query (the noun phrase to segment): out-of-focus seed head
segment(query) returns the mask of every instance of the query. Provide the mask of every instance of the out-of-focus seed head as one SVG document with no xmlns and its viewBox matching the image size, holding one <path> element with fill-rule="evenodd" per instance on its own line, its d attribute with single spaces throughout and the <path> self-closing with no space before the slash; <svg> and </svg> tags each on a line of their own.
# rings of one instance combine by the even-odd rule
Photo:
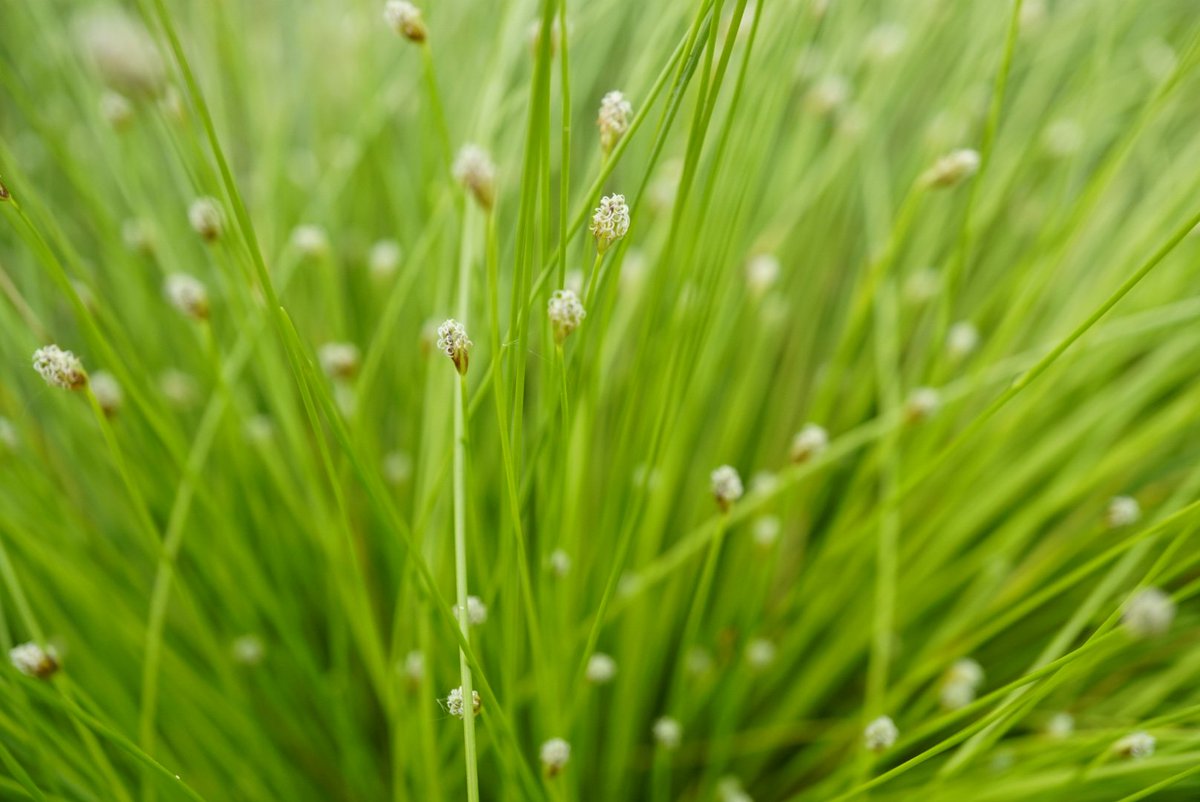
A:
<svg viewBox="0 0 1200 802">
<path fill-rule="evenodd" d="M 869 31 L 864 42 L 864 56 L 867 61 L 878 64 L 891 60 L 902 52 L 907 42 L 907 32 L 904 26 L 894 23 L 886 22 L 878 25 Z"/>
<path fill-rule="evenodd" d="M 107 417 L 113 417 L 118 413 L 123 403 L 123 392 L 119 383 L 113 375 L 105 371 L 98 371 L 90 376 L 89 383 L 98 405 Z"/>
<path fill-rule="evenodd" d="M 1137 523 L 1141 517 L 1141 508 L 1135 497 L 1121 495 L 1111 499 L 1107 508 L 1105 517 L 1107 525 L 1111 528 L 1117 528 Z"/>
<path fill-rule="evenodd" d="M 1163 635 L 1169 630 L 1176 613 L 1176 605 L 1169 595 L 1158 588 L 1148 587 L 1139 591 L 1128 600 L 1122 618 L 1124 625 L 1131 635 L 1140 639 L 1150 638 Z"/>
<path fill-rule="evenodd" d="M 35 371 L 50 385 L 70 390 L 80 390 L 88 384 L 88 377 L 81 362 L 71 351 L 63 350 L 59 346 L 52 344 L 38 349 L 34 352 L 32 361 Z"/>
<path fill-rule="evenodd" d="M 985 673 L 981 665 L 975 660 L 971 658 L 963 658 L 958 660 L 952 665 L 947 674 L 947 680 L 953 682 L 960 682 L 973 687 L 977 687 L 982 684 L 985 678 Z"/>
<path fill-rule="evenodd" d="M 954 359 L 962 359 L 974 352 L 978 346 L 981 339 L 978 330 L 970 321 L 960 321 L 950 327 L 947 334 L 946 348 L 949 355 Z"/>
<path fill-rule="evenodd" d="M 949 188 L 957 185 L 974 175 L 979 169 L 981 162 L 979 153 L 972 149 L 957 149 L 937 160 L 918 180 L 921 185 L 928 188 Z"/>
<path fill-rule="evenodd" d="M 1155 737 L 1143 731 L 1136 731 L 1118 740 L 1113 746 L 1113 750 L 1117 755 L 1136 760 L 1152 756 L 1156 747 L 1156 741 Z"/>
<path fill-rule="evenodd" d="M 393 451 L 385 455 L 383 462 L 383 472 L 387 481 L 394 486 L 403 485 L 412 477 L 412 459 L 407 453 L 400 451 Z"/>
<path fill-rule="evenodd" d="M 586 311 L 575 292 L 569 289 L 562 289 L 554 292 L 548 302 L 548 313 L 556 343 L 561 344 L 574 331 L 579 327 L 586 316 Z"/>
<path fill-rule="evenodd" d="M 747 262 L 745 270 L 747 287 L 754 297 L 761 297 L 777 283 L 781 270 L 780 262 L 774 255 L 765 253 L 756 255 Z"/>
<path fill-rule="evenodd" d="M 697 677 L 702 677 L 707 675 L 713 670 L 714 664 L 714 660 L 711 653 L 706 649 L 700 646 L 695 646 L 690 649 L 686 655 L 684 661 L 684 667 L 688 674 Z"/>
<path fill-rule="evenodd" d="M 444 702 L 447 712 L 451 715 L 460 719 L 464 718 L 465 712 L 463 693 L 461 686 L 451 690 L 448 694 Z M 479 714 L 482 706 L 480 696 L 478 691 L 472 690 L 472 710 L 475 715 Z"/>
<path fill-rule="evenodd" d="M 395 33 L 413 42 L 424 42 L 428 34 L 420 9 L 413 4 L 404 0 L 388 0 L 384 8 L 384 20 Z"/>
<path fill-rule="evenodd" d="M 803 463 L 820 457 L 827 450 L 829 443 L 829 437 L 827 431 L 822 427 L 814 423 L 807 423 L 802 428 L 793 438 L 790 450 L 790 459 L 796 463 Z"/>
<path fill-rule="evenodd" d="M 746 659 L 750 666 L 758 671 L 768 667 L 774 662 L 777 652 L 777 646 L 771 641 L 764 638 L 757 638 L 748 643 L 746 649 Z"/>
<path fill-rule="evenodd" d="M 726 511 L 738 500 L 742 497 L 744 490 L 740 476 L 736 469 L 728 465 L 723 465 L 712 471 L 710 478 L 710 484 L 713 495 L 722 510 Z"/>
<path fill-rule="evenodd" d="M 903 293 L 906 301 L 913 304 L 924 304 L 937 296 L 941 289 L 941 278 L 938 272 L 931 268 L 925 268 L 914 272 L 905 282 Z"/>
<path fill-rule="evenodd" d="M 133 120 L 134 114 L 134 107 L 125 96 L 116 91 L 108 90 L 101 95 L 99 101 L 99 108 L 101 116 L 112 128 L 118 131 L 125 130 Z"/>
<path fill-rule="evenodd" d="M 159 378 L 159 387 L 162 394 L 170 404 L 178 409 L 184 409 L 194 405 L 198 395 L 198 388 L 194 378 L 178 370 L 172 369 L 164 372 Z"/>
<path fill-rule="evenodd" d="M 488 610 L 486 606 L 479 597 L 472 595 L 467 598 L 467 621 L 470 625 L 475 626 L 481 625 L 487 621 L 488 614 Z M 461 619 L 461 611 L 458 605 L 454 606 L 455 617 Z"/>
<path fill-rule="evenodd" d="M 633 112 L 631 103 L 626 99 L 622 92 L 613 90 L 605 94 L 601 102 L 597 122 L 599 128 L 602 153 L 609 155 L 621 138 L 628 130 Z"/>
<path fill-rule="evenodd" d="M 1074 733 L 1075 725 L 1074 717 L 1070 714 L 1066 712 L 1058 712 L 1051 717 L 1048 721 L 1045 728 L 1046 734 L 1055 739 L 1063 739 L 1067 738 Z"/>
<path fill-rule="evenodd" d="M 921 386 L 913 391 L 905 405 L 905 417 L 911 424 L 927 420 L 937 414 L 941 407 L 941 396 L 936 389 Z"/>
<path fill-rule="evenodd" d="M 1056 158 L 1067 158 L 1079 152 L 1085 143 L 1086 135 L 1082 126 L 1074 120 L 1068 119 L 1059 119 L 1049 124 L 1043 133 L 1042 140 L 1043 146 L 1049 155 Z"/>
<path fill-rule="evenodd" d="M 547 564 L 551 572 L 555 577 L 562 578 L 569 574 L 572 566 L 572 562 L 570 556 L 562 549 L 556 549 L 547 557 Z"/>
<path fill-rule="evenodd" d="M 782 527 L 780 519 L 773 515 L 765 515 L 755 519 L 752 529 L 753 539 L 760 548 L 767 549 L 774 545 L 778 540 Z"/>
<path fill-rule="evenodd" d="M 883 752 L 893 746 L 899 735 L 899 731 L 892 719 L 885 715 L 871 721 L 864 730 L 864 741 L 866 748 L 874 752 Z"/>
<path fill-rule="evenodd" d="M 602 197 L 600 204 L 595 210 L 589 228 L 591 234 L 595 237 L 599 253 L 604 254 L 611 245 L 626 235 L 630 224 L 630 214 L 624 196 L 620 194 Z"/>
<path fill-rule="evenodd" d="M 318 358 L 323 371 L 332 379 L 338 381 L 347 381 L 354 378 L 358 371 L 360 363 L 360 350 L 355 344 L 346 342 L 332 342 L 322 345 L 318 352 Z"/>
<path fill-rule="evenodd" d="M 44 649 L 33 641 L 14 646 L 9 653 L 10 660 L 14 667 L 24 675 L 40 679 L 47 679 L 57 672 L 60 666 L 55 650 L 51 646 Z"/>
<path fill-rule="evenodd" d="M 753 802 L 753 798 L 745 791 L 740 780 L 734 776 L 725 776 L 717 783 L 716 790 L 718 802 Z"/>
<path fill-rule="evenodd" d="M 548 776 L 553 777 L 558 775 L 569 761 L 571 748 L 569 743 L 561 738 L 553 738 L 543 743 L 540 750 L 540 759 Z"/>
<path fill-rule="evenodd" d="M 972 685 L 961 681 L 947 681 L 942 686 L 940 692 L 940 703 L 944 709 L 953 711 L 965 707 L 975 700 L 976 690 Z"/>
<path fill-rule="evenodd" d="M 535 57 L 541 45 L 542 22 L 540 18 L 531 21 L 528 31 L 528 41 L 531 54 Z M 550 26 L 550 56 L 552 60 L 557 55 L 560 44 L 560 29 L 557 20 Z M 573 26 L 568 22 L 568 33 L 572 32 Z"/>
<path fill-rule="evenodd" d="M 265 655 L 265 648 L 261 639 L 256 634 L 246 634 L 235 639 L 232 645 L 232 651 L 235 662 L 245 666 L 252 667 L 261 663 Z"/>
<path fill-rule="evenodd" d="M 477 145 L 467 144 L 460 149 L 453 166 L 452 171 L 455 178 L 476 200 L 483 209 L 491 209 L 494 203 L 495 195 L 496 168 L 487 152 Z"/>
<path fill-rule="evenodd" d="M 610 656 L 604 653 L 597 652 L 590 656 L 586 667 L 585 676 L 588 682 L 598 685 L 607 684 L 613 680 L 617 671 L 616 661 Z"/>
<path fill-rule="evenodd" d="M 842 75 L 832 74 L 823 77 L 812 86 L 806 95 L 805 102 L 807 109 L 812 113 L 819 116 L 826 116 L 840 109 L 848 103 L 852 94 L 850 82 Z"/>
<path fill-rule="evenodd" d="M 0 451 L 11 451 L 16 449 L 19 445 L 19 438 L 17 430 L 14 424 L 8 418 L 0 417 Z"/>
<path fill-rule="evenodd" d="M 127 249 L 141 255 L 148 255 L 154 252 L 154 240 L 153 231 L 149 223 L 145 220 L 133 218 L 123 221 L 121 231 L 122 239 Z"/>
<path fill-rule="evenodd" d="M 682 727 L 676 719 L 664 716 L 655 721 L 652 728 L 653 737 L 660 746 L 667 750 L 674 750 L 680 745 L 682 737 Z"/>
<path fill-rule="evenodd" d="M 188 209 L 188 218 L 191 226 L 206 242 L 213 242 L 221 237 L 224 227 L 224 213 L 218 201 L 211 197 L 205 196 L 196 199 Z"/>
<path fill-rule="evenodd" d="M 404 658 L 402 664 L 402 671 L 409 684 L 410 688 L 414 689 L 420 685 L 425 675 L 425 658 L 423 653 L 419 650 L 412 650 L 407 653 Z"/>
<path fill-rule="evenodd" d="M 243 423 L 243 435 L 247 442 L 257 446 L 264 446 L 270 444 L 275 438 L 275 424 L 269 415 L 259 413 L 251 416 Z"/>
<path fill-rule="evenodd" d="M 302 256 L 312 259 L 316 259 L 325 256 L 329 251 L 330 247 L 328 237 L 324 229 L 318 225 L 310 224 L 305 224 L 297 227 L 292 234 L 291 243 Z"/>
<path fill-rule="evenodd" d="M 368 267 L 373 278 L 381 280 L 391 276 L 396 270 L 402 258 L 402 250 L 399 244 L 394 240 L 384 239 L 373 244 L 368 255 Z"/>
<path fill-rule="evenodd" d="M 86 57 L 105 85 L 127 96 L 144 97 L 159 95 L 165 85 L 166 69 L 152 38 L 144 26 L 122 12 L 111 10 L 90 12 L 75 23 L 75 34 Z"/>
<path fill-rule="evenodd" d="M 207 290 L 203 283 L 191 275 L 180 273 L 168 274 L 164 282 L 164 296 L 177 310 L 194 320 L 201 321 L 208 319 L 210 312 L 209 300 Z"/>
<path fill-rule="evenodd" d="M 465 375 L 468 368 L 469 350 L 473 344 L 469 339 L 465 327 L 455 319 L 447 319 L 437 330 L 437 348 L 444 354 L 451 359 L 460 375 Z"/>
</svg>

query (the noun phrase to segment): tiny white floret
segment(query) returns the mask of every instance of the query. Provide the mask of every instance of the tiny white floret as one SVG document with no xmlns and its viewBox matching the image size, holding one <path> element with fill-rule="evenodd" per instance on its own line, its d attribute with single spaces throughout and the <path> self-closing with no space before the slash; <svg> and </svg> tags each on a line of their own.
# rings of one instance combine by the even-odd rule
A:
<svg viewBox="0 0 1200 802">
<path fill-rule="evenodd" d="M 806 423 L 793 438 L 790 451 L 791 460 L 798 463 L 808 461 L 819 457 L 827 450 L 829 442 L 828 432 L 821 426 L 814 423 Z"/>
<path fill-rule="evenodd" d="M 654 738 L 659 745 L 668 750 L 673 750 L 679 746 L 682 736 L 682 729 L 680 724 L 676 719 L 669 717 L 661 717 L 654 722 L 652 730 Z"/>
<path fill-rule="evenodd" d="M 88 377 L 81 362 L 72 352 L 60 348 L 56 345 L 52 344 L 36 350 L 33 355 L 33 367 L 47 384 L 69 390 L 80 390 L 88 384 Z"/>
<path fill-rule="evenodd" d="M 1150 756 L 1154 753 L 1156 746 L 1156 741 L 1155 737 L 1143 731 L 1136 731 L 1118 740 L 1113 746 L 1113 750 L 1119 755 L 1133 759 L 1142 759 Z"/>
<path fill-rule="evenodd" d="M 898 737 L 899 732 L 892 719 L 885 715 L 872 720 L 866 727 L 864 731 L 864 741 L 867 748 L 872 751 L 881 752 L 893 746 Z"/>
<path fill-rule="evenodd" d="M 571 748 L 569 743 L 561 738 L 553 738 L 543 743 L 540 750 L 540 758 L 544 768 L 549 776 L 555 776 L 563 769 L 569 760 Z"/>
<path fill-rule="evenodd" d="M 595 237 L 599 253 L 603 254 L 614 243 L 626 235 L 630 224 L 630 212 L 624 196 L 620 194 L 602 197 L 600 204 L 595 210 L 589 228 L 591 234 Z"/>
<path fill-rule="evenodd" d="M 1137 638 L 1143 639 L 1163 635 L 1169 630 L 1176 613 L 1176 605 L 1169 595 L 1155 587 L 1148 587 L 1139 591 L 1130 598 L 1125 607 L 1122 620 L 1129 633 Z"/>
<path fill-rule="evenodd" d="M 632 113 L 632 106 L 621 91 L 610 91 L 603 96 L 597 122 L 600 132 L 601 146 L 604 154 L 609 154 L 623 135 L 627 132 L 631 121 Z"/>
<path fill-rule="evenodd" d="M 1141 518 L 1141 508 L 1136 499 L 1130 496 L 1117 496 L 1112 498 L 1106 511 L 1106 520 L 1109 527 L 1114 528 L 1136 524 Z"/>
<path fill-rule="evenodd" d="M 587 664 L 585 674 L 587 681 L 597 685 L 606 684 L 614 678 L 617 671 L 616 661 L 608 654 L 597 652 L 590 656 Z"/>
</svg>

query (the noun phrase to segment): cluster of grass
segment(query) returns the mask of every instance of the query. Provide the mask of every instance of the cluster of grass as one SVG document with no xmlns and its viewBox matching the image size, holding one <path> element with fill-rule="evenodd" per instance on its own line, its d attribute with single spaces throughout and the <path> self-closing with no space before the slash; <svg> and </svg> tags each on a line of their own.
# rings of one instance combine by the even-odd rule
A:
<svg viewBox="0 0 1200 802">
<path fill-rule="evenodd" d="M 1200 793 L 1200 581 L 1197 387 L 1200 145 L 1195 133 L 1200 27 L 1189 0 L 751 0 L 432 2 L 421 8 L 427 36 L 397 34 L 377 0 L 134 1 L 0 0 L 0 647 L 34 643 L 0 670 L 0 797 L 39 800 L 761 800 L 808 799 L 1048 800 L 1191 799 Z M 74 391 L 49 385 L 29 366 L 31 353 L 52 342 L 79 355 L 91 383 Z M 628 200 L 629 232 L 601 252 L 587 224 L 604 195 Z M 602 96 L 615 89 L 633 104 L 629 127 L 607 151 L 595 124 Z M 546 307 L 558 289 L 572 287 L 587 309 L 581 326 L 558 338 Z M 460 377 L 436 330 L 454 317 L 473 340 Z M 488 153 L 496 171 L 454 169 L 468 142 Z M 447 700 L 458 687 L 480 693 L 480 712 Z M 196 199 L 217 205 L 207 229 Z"/>
</svg>

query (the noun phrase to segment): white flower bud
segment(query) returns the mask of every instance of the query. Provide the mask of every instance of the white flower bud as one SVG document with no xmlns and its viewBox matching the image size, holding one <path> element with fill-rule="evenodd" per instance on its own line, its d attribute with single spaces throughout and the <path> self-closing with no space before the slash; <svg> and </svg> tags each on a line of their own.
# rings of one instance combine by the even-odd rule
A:
<svg viewBox="0 0 1200 802">
<path fill-rule="evenodd" d="M 1169 630 L 1175 616 L 1176 608 L 1175 604 L 1168 594 L 1155 587 L 1148 587 L 1139 591 L 1128 600 L 1122 618 L 1125 627 L 1135 638 L 1144 639 L 1163 635 Z"/>
<path fill-rule="evenodd" d="M 974 701 L 976 694 L 976 688 L 969 684 L 961 681 L 949 681 L 942 686 L 940 693 L 941 706 L 947 710 L 957 710 L 967 706 Z"/>
<path fill-rule="evenodd" d="M 561 549 L 556 549 L 548 556 L 547 563 L 551 572 L 555 577 L 562 578 L 569 574 L 572 564 L 571 559 L 567 552 Z"/>
<path fill-rule="evenodd" d="M 59 670 L 59 663 L 55 651 L 52 646 L 45 649 L 33 642 L 28 642 L 13 647 L 9 653 L 10 660 L 14 667 L 24 675 L 40 679 L 47 679 Z"/>
<path fill-rule="evenodd" d="M 1137 731 L 1122 738 L 1113 745 L 1113 751 L 1120 756 L 1135 759 L 1142 759 L 1150 756 L 1154 753 L 1156 746 L 1156 739 L 1151 735 L 1143 731 Z"/>
<path fill-rule="evenodd" d="M 1042 138 L 1043 146 L 1049 155 L 1058 158 L 1065 158 L 1076 154 L 1083 146 L 1086 136 L 1083 127 L 1073 120 L 1067 119 L 1060 119 L 1051 123 L 1045 130 Z"/>
<path fill-rule="evenodd" d="M 679 746 L 682 736 L 682 728 L 678 721 L 670 717 L 661 717 L 654 722 L 652 730 L 654 738 L 659 745 L 668 750 L 674 750 Z"/>
<path fill-rule="evenodd" d="M 1141 509 L 1136 499 L 1130 496 L 1115 496 L 1110 502 L 1106 511 L 1106 522 L 1110 528 L 1117 528 L 1137 523 L 1141 517 Z"/>
<path fill-rule="evenodd" d="M 925 387 L 914 389 L 905 406 L 905 416 L 908 421 L 914 423 L 926 420 L 937 414 L 941 406 L 941 397 L 936 389 Z"/>
<path fill-rule="evenodd" d="M 553 777 L 560 773 L 569 760 L 571 747 L 568 742 L 561 738 L 552 738 L 542 744 L 540 751 L 540 758 L 547 775 Z"/>
<path fill-rule="evenodd" d="M 104 83 L 122 94 L 141 97 L 158 95 L 165 83 L 166 70 L 154 41 L 142 25 L 124 13 L 112 11 L 93 12 L 79 20 L 75 27 L 80 44 L 88 60 Z"/>
<path fill-rule="evenodd" d="M 107 417 L 111 417 L 117 414 L 123 404 L 123 392 L 119 383 L 113 375 L 105 371 L 99 371 L 89 376 L 89 383 L 98 405 Z"/>
<path fill-rule="evenodd" d="M 979 153 L 972 149 L 957 149 L 942 157 L 922 175 L 919 181 L 922 186 L 933 188 L 943 188 L 952 187 L 971 177 L 978 171 L 981 161 Z"/>
<path fill-rule="evenodd" d="M 395 240 L 387 239 L 378 241 L 371 247 L 368 257 L 368 266 L 373 279 L 383 279 L 392 275 L 397 268 L 402 257 L 402 250 L 400 246 Z"/>
<path fill-rule="evenodd" d="M 485 209 L 492 209 L 495 196 L 495 166 L 487 152 L 475 144 L 466 144 L 460 150 L 453 165 L 452 172 L 456 180 L 473 195 L 477 202 Z"/>
<path fill-rule="evenodd" d="M 575 292 L 569 289 L 555 290 L 548 303 L 548 314 L 552 327 L 556 343 L 561 344 L 572 332 L 578 328 L 586 316 L 586 312 Z"/>
<path fill-rule="evenodd" d="M 1046 734 L 1055 739 L 1064 739 L 1073 734 L 1075 728 L 1075 724 L 1073 716 L 1066 712 L 1060 712 L 1053 715 L 1046 724 Z"/>
<path fill-rule="evenodd" d="M 744 789 L 739 779 L 733 776 L 728 776 L 721 779 L 717 784 L 716 790 L 718 802 L 753 802 L 752 798 Z"/>
<path fill-rule="evenodd" d="M 588 682 L 598 685 L 606 684 L 614 678 L 617 671 L 617 664 L 612 657 L 604 653 L 597 652 L 590 656 L 586 667 L 585 676 Z"/>
<path fill-rule="evenodd" d="M 747 286 L 753 296 L 759 297 L 763 295 L 777 283 L 781 270 L 780 261 L 772 254 L 758 254 L 749 260 L 746 265 L 746 278 Z"/>
<path fill-rule="evenodd" d="M 425 675 L 425 658 L 423 653 L 419 650 L 412 650 L 407 653 L 403 660 L 403 672 L 409 683 L 413 687 L 418 686 L 422 681 Z"/>
<path fill-rule="evenodd" d="M 167 276 L 164 282 L 164 296 L 176 309 L 191 318 L 198 321 L 208 319 L 210 311 L 208 295 L 205 285 L 192 276 L 181 273 L 174 273 Z"/>
<path fill-rule="evenodd" d="M 746 649 L 746 659 L 750 666 L 757 670 L 765 669 L 775 660 L 777 649 L 774 643 L 768 639 L 758 638 L 748 642 Z"/>
<path fill-rule="evenodd" d="M 404 0 L 388 0 L 384 9 L 384 20 L 397 34 L 413 42 L 424 42 L 427 36 L 427 29 L 419 9 L 411 3 Z"/>
<path fill-rule="evenodd" d="M 103 92 L 100 98 L 99 103 L 100 114 L 111 127 L 119 131 L 128 127 L 134 116 L 134 107 L 125 96 L 112 90 Z"/>
<path fill-rule="evenodd" d="M 488 610 L 486 606 L 479 597 L 472 595 L 467 598 L 467 620 L 470 625 L 475 626 L 480 625 L 486 622 L 488 615 Z M 461 613 L 459 605 L 455 605 L 454 610 L 456 618 L 461 619 Z"/>
<path fill-rule="evenodd" d="M 754 521 L 752 532 L 755 543 L 762 548 L 768 548 L 774 545 L 778 539 L 782 527 L 780 519 L 776 516 L 766 515 L 758 518 Z"/>
<path fill-rule="evenodd" d="M 898 737 L 899 731 L 890 716 L 883 715 L 875 719 L 868 724 L 864 731 L 864 741 L 867 748 L 875 752 L 883 752 L 893 746 Z"/>
<path fill-rule="evenodd" d="M 979 345 L 980 337 L 979 333 L 975 326 L 968 321 L 961 321 L 952 325 L 948 330 L 946 346 L 950 356 L 955 359 L 961 359 L 973 353 Z"/>
<path fill-rule="evenodd" d="M 715 499 L 723 511 L 727 511 L 736 501 L 742 497 L 744 491 L 741 479 L 736 469 L 728 465 L 723 465 L 712 471 L 710 478 L 711 489 Z"/>
<path fill-rule="evenodd" d="M 468 338 L 465 328 L 462 324 L 453 319 L 447 319 L 437 330 L 437 348 L 444 354 L 452 360 L 460 375 L 465 375 L 468 368 L 469 350 L 473 344 Z"/>
<path fill-rule="evenodd" d="M 630 224 L 630 214 L 624 196 L 619 194 L 603 197 L 592 218 L 589 229 L 596 240 L 599 253 L 603 254 L 614 243 L 626 235 Z"/>
<path fill-rule="evenodd" d="M 63 350 L 56 345 L 52 344 L 35 350 L 33 357 L 33 368 L 50 385 L 70 390 L 80 390 L 88 384 L 88 377 L 79 359 L 70 351 Z"/>
<path fill-rule="evenodd" d="M 293 232 L 291 239 L 292 244 L 300 254 L 311 259 L 319 258 L 327 254 L 329 250 L 329 242 L 326 232 L 322 227 L 311 224 L 299 225 Z"/>
<path fill-rule="evenodd" d="M 216 199 L 205 196 L 197 199 L 189 206 L 188 217 L 191 226 L 205 241 L 212 242 L 220 238 L 224 228 L 224 214 L 220 205 Z"/>
<path fill-rule="evenodd" d="M 264 646 L 260 638 L 252 633 L 238 637 L 232 644 L 232 650 L 235 661 L 246 666 L 255 666 L 262 662 L 265 654 Z"/>
<path fill-rule="evenodd" d="M 597 123 L 599 127 L 602 151 L 605 155 L 609 154 L 628 129 L 632 115 L 632 107 L 621 91 L 611 91 L 604 95 L 600 107 Z"/>
<path fill-rule="evenodd" d="M 822 427 L 813 423 L 807 423 L 802 428 L 793 438 L 790 451 L 791 461 L 798 463 L 806 462 L 819 457 L 827 450 L 829 442 L 828 432 Z"/>
<path fill-rule="evenodd" d="M 331 379 L 345 381 L 352 379 L 357 373 L 360 362 L 360 352 L 358 347 L 352 343 L 342 342 L 333 342 L 322 345 L 318 352 L 318 359 L 323 370 Z"/>
<path fill-rule="evenodd" d="M 463 693 L 461 686 L 451 690 L 445 700 L 445 706 L 449 714 L 460 719 L 464 718 L 465 712 Z M 477 716 L 481 709 L 481 699 L 478 691 L 472 690 L 472 705 L 473 711 Z"/>
<path fill-rule="evenodd" d="M 383 473 L 388 482 L 393 485 L 401 485 L 405 483 L 411 478 L 412 470 L 412 459 L 407 453 L 400 451 L 393 451 L 385 455 L 383 462 Z"/>
</svg>

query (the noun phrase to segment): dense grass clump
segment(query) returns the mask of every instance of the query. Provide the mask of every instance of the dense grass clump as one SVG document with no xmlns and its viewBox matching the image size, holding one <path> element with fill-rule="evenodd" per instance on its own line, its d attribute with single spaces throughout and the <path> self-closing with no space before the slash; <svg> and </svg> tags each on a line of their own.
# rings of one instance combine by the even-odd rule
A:
<svg viewBox="0 0 1200 802">
<path fill-rule="evenodd" d="M 337 0 L 0 0 L 0 647 L 0 798 L 43 800 L 927 800 L 1126 800 L 1200 798 L 1200 386 L 1200 137 L 1200 19 L 1191 0 L 530 0 L 509 2 Z"/>
</svg>

